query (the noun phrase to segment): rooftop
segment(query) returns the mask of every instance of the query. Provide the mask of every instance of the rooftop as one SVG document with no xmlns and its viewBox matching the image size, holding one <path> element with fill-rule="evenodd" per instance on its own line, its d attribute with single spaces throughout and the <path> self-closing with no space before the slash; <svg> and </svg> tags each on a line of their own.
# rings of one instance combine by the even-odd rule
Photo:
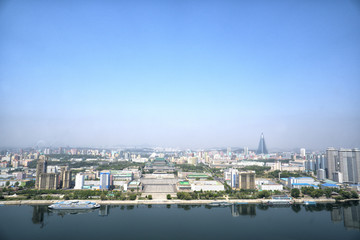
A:
<svg viewBox="0 0 360 240">
<path fill-rule="evenodd" d="M 203 174 L 190 174 L 186 177 L 191 178 L 207 178 L 210 176 Z"/>
<path fill-rule="evenodd" d="M 197 185 L 222 185 L 220 182 L 216 181 L 196 181 L 192 184 Z"/>
<path fill-rule="evenodd" d="M 338 185 L 330 183 L 324 183 L 326 184 L 322 184 L 321 186 L 330 187 L 338 187 Z"/>
<path fill-rule="evenodd" d="M 189 185 L 191 184 L 187 181 L 180 181 L 179 184 L 182 185 Z"/>
</svg>

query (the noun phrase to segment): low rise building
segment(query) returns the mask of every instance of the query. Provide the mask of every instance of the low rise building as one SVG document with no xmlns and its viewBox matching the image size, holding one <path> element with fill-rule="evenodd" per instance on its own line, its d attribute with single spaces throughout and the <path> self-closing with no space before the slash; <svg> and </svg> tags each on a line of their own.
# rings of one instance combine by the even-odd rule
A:
<svg viewBox="0 0 360 240">
<path fill-rule="evenodd" d="M 277 184 L 268 179 L 260 178 L 258 179 L 255 180 L 255 181 L 257 189 L 261 190 L 274 191 L 282 191 L 283 189 L 283 185 L 281 184 Z"/>
<path fill-rule="evenodd" d="M 292 190 L 293 188 L 300 189 L 304 187 L 313 187 L 314 189 L 318 189 L 320 188 L 316 185 L 311 184 L 307 183 L 295 183 L 291 184 L 291 186 Z"/>
<path fill-rule="evenodd" d="M 340 185 L 331 183 L 325 183 L 320 185 L 321 189 L 332 188 L 340 188 Z"/>
<path fill-rule="evenodd" d="M 309 177 L 300 177 L 296 178 L 292 177 L 289 177 L 287 180 L 287 186 L 292 189 L 292 188 L 296 188 L 300 189 L 303 187 L 309 187 L 320 188 L 317 186 L 321 183 L 315 181 L 313 178 Z"/>
<path fill-rule="evenodd" d="M 275 191 L 283 191 L 283 185 L 279 184 L 262 184 L 264 185 L 260 185 L 259 188 L 260 190 Z"/>
<path fill-rule="evenodd" d="M 224 191 L 224 185 L 217 181 L 193 181 L 191 184 L 191 190 L 194 191 Z"/>
<path fill-rule="evenodd" d="M 142 183 L 139 181 L 132 181 L 127 184 L 127 189 L 132 190 L 130 189 L 137 190 L 142 190 Z"/>
<path fill-rule="evenodd" d="M 197 179 L 201 180 L 205 180 L 209 178 L 209 176 L 205 174 L 189 174 L 188 176 L 187 174 L 187 179 L 190 180 L 197 180 Z"/>
<path fill-rule="evenodd" d="M 180 191 L 187 191 L 191 190 L 191 183 L 190 185 L 189 181 L 179 181 L 176 185 L 177 190 Z"/>
</svg>

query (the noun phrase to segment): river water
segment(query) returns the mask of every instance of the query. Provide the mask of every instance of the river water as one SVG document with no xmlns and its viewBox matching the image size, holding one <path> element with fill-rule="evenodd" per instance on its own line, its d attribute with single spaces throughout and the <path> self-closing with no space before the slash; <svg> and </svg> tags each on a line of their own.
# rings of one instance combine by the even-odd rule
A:
<svg viewBox="0 0 360 240">
<path fill-rule="evenodd" d="M 315 206 L 307 206 L 295 205 L 288 207 L 270 207 L 259 205 L 242 205 L 226 207 L 210 207 L 202 205 L 105 205 L 98 209 L 86 212 L 50 212 L 46 206 L 39 205 L 35 206 L 0 206 L 0 240 L 14 239 L 18 240 L 27 239 L 46 240 L 95 239 L 99 240 L 108 239 L 226 239 L 265 239 L 269 240 L 282 239 L 322 239 L 331 240 L 360 239 L 360 207 L 359 202 L 339 205 L 333 204 L 319 204 Z"/>
</svg>

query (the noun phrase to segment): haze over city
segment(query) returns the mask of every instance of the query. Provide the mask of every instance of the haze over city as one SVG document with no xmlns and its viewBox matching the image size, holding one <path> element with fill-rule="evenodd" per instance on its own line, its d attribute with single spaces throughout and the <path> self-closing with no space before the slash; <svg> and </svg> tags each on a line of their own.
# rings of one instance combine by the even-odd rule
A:
<svg viewBox="0 0 360 240">
<path fill-rule="evenodd" d="M 360 139 L 360 4 L 355 1 L 202 1 L 35 1 L 0 1 L 0 147 L 19 147 L 34 146 L 40 142 L 45 145 L 104 146 L 133 146 L 140 145 L 202 148 L 220 146 L 231 146 L 256 148 L 263 131 L 269 149 L 289 149 L 299 147 L 322 149 L 329 147 L 359 147 Z"/>
</svg>

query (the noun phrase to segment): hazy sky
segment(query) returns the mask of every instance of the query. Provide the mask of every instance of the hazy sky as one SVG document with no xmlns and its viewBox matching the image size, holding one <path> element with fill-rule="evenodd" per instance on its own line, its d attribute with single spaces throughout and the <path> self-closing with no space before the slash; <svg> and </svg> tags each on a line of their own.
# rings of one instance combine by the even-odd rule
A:
<svg viewBox="0 0 360 240">
<path fill-rule="evenodd" d="M 42 1 L 36 0 L 2 1 L 0 3 L 0 146 L 34 146 L 40 139 L 50 145 L 96 146 L 127 145 L 140 145 L 184 147 L 245 146 L 256 149 L 262 131 L 269 149 L 301 147 L 323 149 L 329 146 L 340 147 L 360 147 L 360 2 L 355 0 L 243 1 L 187 1 L 183 0 L 145 1 Z"/>
</svg>

